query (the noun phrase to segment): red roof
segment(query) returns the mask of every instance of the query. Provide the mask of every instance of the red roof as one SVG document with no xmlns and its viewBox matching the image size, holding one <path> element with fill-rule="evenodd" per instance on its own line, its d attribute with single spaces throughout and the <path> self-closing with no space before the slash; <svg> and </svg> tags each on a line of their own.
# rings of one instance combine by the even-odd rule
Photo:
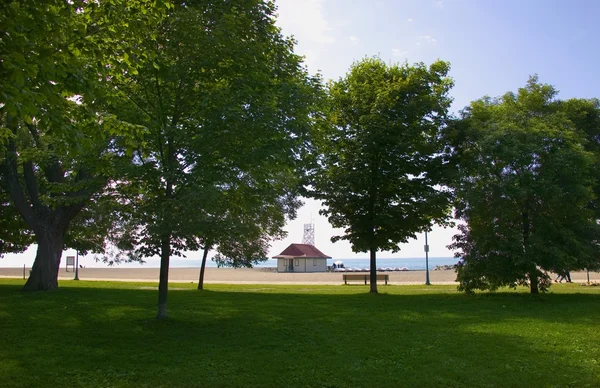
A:
<svg viewBox="0 0 600 388">
<path fill-rule="evenodd" d="M 282 252 L 278 255 L 273 257 L 274 258 L 307 257 L 308 258 L 323 258 L 327 259 L 331 257 L 324 254 L 312 245 L 308 244 L 291 244 Z"/>
</svg>

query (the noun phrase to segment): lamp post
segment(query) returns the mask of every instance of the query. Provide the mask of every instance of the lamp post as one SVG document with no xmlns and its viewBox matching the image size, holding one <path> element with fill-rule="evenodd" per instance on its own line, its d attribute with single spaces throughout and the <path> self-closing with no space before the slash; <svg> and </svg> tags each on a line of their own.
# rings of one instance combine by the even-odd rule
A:
<svg viewBox="0 0 600 388">
<path fill-rule="evenodd" d="M 78 267 L 79 269 L 78 260 L 78 250 L 76 250 L 76 254 L 75 271 L 75 275 L 74 280 L 79 280 L 78 273 Z"/>
<path fill-rule="evenodd" d="M 430 281 L 429 272 L 428 254 L 429 250 L 428 240 L 427 229 L 425 232 L 425 246 L 424 246 L 426 262 L 426 280 L 425 284 L 427 285 L 431 285 Z"/>
</svg>

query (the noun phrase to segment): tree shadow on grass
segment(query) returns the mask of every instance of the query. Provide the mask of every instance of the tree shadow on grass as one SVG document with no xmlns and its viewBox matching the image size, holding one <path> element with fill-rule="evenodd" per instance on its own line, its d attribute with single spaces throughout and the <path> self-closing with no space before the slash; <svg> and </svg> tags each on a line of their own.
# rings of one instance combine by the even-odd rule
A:
<svg viewBox="0 0 600 388">
<path fill-rule="evenodd" d="M 16 287 L 0 286 L 1 354 L 5 364 L 0 369 L 3 380 L 11 385 L 128 386 L 450 386 L 594 386 L 600 381 L 600 343 L 597 331 L 599 294 L 568 294 L 533 296 L 522 294 L 488 294 L 471 297 L 460 294 L 431 294 L 397 295 L 230 292 L 226 291 L 175 291 L 170 293 L 170 320 L 154 321 L 156 291 L 127 289 L 64 288 L 51 293 L 22 294 Z"/>
</svg>

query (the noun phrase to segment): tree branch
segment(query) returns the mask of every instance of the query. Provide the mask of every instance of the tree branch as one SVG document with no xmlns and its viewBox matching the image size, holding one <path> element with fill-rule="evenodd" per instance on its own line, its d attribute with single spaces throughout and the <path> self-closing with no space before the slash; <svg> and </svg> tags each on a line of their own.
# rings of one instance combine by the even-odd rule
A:
<svg viewBox="0 0 600 388">
<path fill-rule="evenodd" d="M 23 173 L 28 194 L 31 202 L 34 208 L 37 212 L 46 216 L 50 213 L 50 209 L 46 206 L 44 206 L 40 200 L 38 186 L 36 178 L 32 161 L 24 161 L 23 164 Z"/>
<path fill-rule="evenodd" d="M 5 161 L 4 163 L 0 164 L 1 169 L 5 178 L 6 187 L 15 205 L 27 223 L 30 229 L 35 230 L 37 226 L 38 219 L 32 206 L 27 201 L 18 178 L 17 159 L 17 155 L 14 140 L 10 140 L 7 146 Z"/>
</svg>

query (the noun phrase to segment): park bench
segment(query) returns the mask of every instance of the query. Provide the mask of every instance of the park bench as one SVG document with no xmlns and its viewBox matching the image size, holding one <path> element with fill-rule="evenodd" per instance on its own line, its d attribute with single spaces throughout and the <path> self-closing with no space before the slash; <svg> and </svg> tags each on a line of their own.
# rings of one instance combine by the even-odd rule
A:
<svg viewBox="0 0 600 388">
<path fill-rule="evenodd" d="M 351 281 L 364 281 L 365 286 L 369 282 L 370 278 L 370 274 L 343 274 L 344 285 L 345 284 L 349 284 L 346 282 Z M 386 285 L 388 284 L 389 276 L 388 274 L 377 274 L 377 281 L 384 280 Z"/>
</svg>

